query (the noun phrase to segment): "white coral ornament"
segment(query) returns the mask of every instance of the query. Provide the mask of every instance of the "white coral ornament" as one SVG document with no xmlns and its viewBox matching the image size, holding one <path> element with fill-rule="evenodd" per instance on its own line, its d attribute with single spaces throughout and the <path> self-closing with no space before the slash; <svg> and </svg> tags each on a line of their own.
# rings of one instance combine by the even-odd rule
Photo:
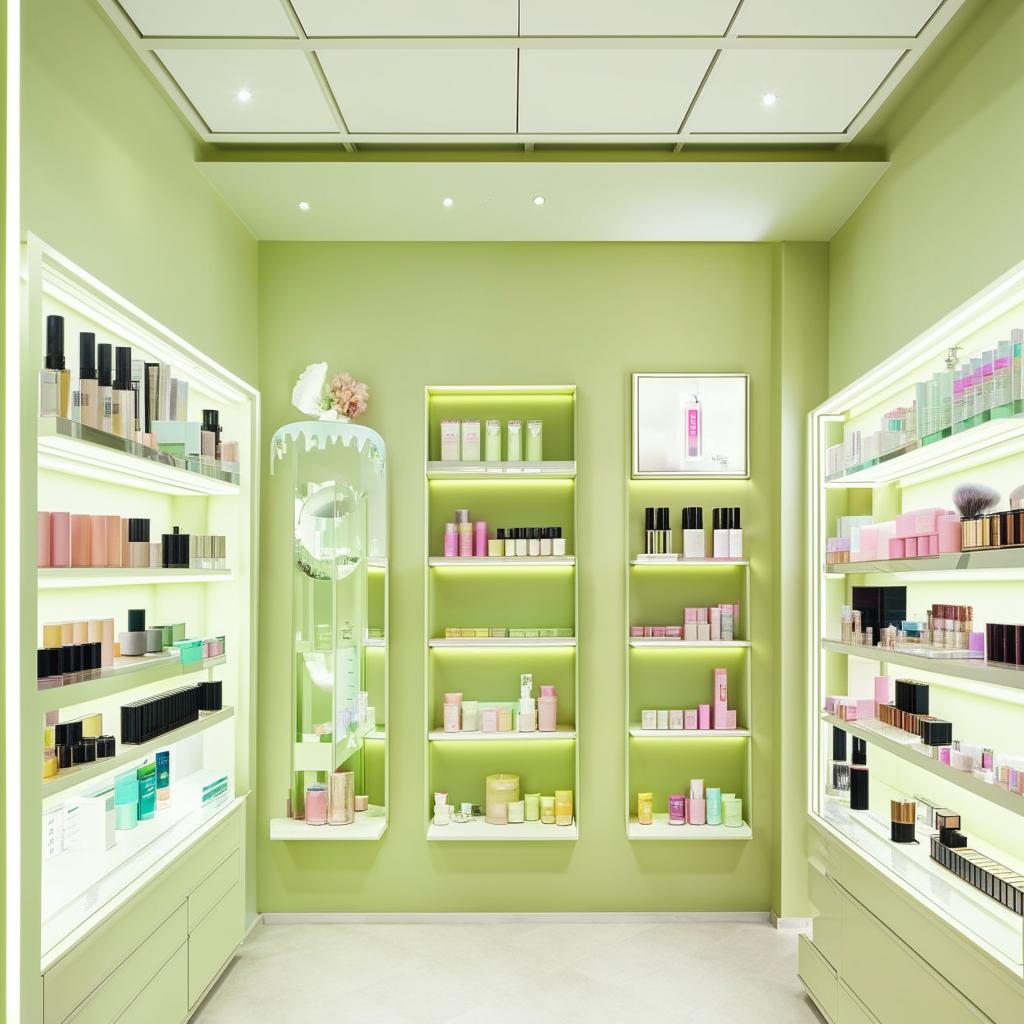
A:
<svg viewBox="0 0 1024 1024">
<path fill-rule="evenodd" d="M 327 362 L 309 364 L 299 377 L 293 389 L 292 396 L 292 405 L 303 413 L 310 416 L 319 417 L 324 409 L 324 399 L 328 369 Z"/>
</svg>

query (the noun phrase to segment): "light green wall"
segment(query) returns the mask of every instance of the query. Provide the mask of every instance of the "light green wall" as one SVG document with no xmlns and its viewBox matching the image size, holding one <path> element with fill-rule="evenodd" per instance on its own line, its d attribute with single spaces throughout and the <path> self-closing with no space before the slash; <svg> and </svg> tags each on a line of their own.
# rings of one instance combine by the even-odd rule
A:
<svg viewBox="0 0 1024 1024">
<path fill-rule="evenodd" d="M 95 2 L 88 0 L 33 0 L 23 4 L 22 187 L 23 230 L 31 231 L 253 385 L 257 385 L 256 326 L 257 247 L 254 239 L 195 168 L 195 138 Z"/>
<path fill-rule="evenodd" d="M 884 133 L 892 166 L 830 244 L 830 301 L 829 384 L 832 392 L 859 376 L 1024 257 L 1024 171 L 1024 62 L 1024 5 L 1017 0 L 990 0 L 891 120 Z"/>
<path fill-rule="evenodd" d="M 366 423 L 381 432 L 388 444 L 391 494 L 391 827 L 381 843 L 271 843 L 266 821 L 281 814 L 288 780 L 288 523 L 272 488 L 288 487 L 285 474 L 265 482 L 263 507 L 259 733 L 260 768 L 259 907 L 261 911 L 767 910 L 780 886 L 775 880 L 778 808 L 774 765 L 778 749 L 776 645 L 779 631 L 776 531 L 800 506 L 799 494 L 781 493 L 775 346 L 796 337 L 797 299 L 787 303 L 782 333 L 773 311 L 782 283 L 813 292 L 808 311 L 822 322 L 824 247 L 794 247 L 782 280 L 778 247 L 765 245 L 565 244 L 271 244 L 260 247 L 260 315 L 265 444 L 276 427 L 299 415 L 289 406 L 291 383 L 307 363 L 323 359 L 368 381 L 372 394 Z M 428 384 L 511 383 L 577 383 L 579 392 L 581 774 L 580 841 L 575 844 L 427 844 L 424 838 L 423 605 L 423 387 Z M 752 453 L 756 506 L 745 509 L 746 544 L 754 563 L 754 768 L 756 836 L 752 843 L 627 843 L 623 825 L 624 499 L 628 462 L 631 370 L 748 371 L 752 376 Z M 798 364 L 825 358 L 821 332 L 807 331 Z M 807 411 L 792 403 L 785 445 Z"/>
</svg>

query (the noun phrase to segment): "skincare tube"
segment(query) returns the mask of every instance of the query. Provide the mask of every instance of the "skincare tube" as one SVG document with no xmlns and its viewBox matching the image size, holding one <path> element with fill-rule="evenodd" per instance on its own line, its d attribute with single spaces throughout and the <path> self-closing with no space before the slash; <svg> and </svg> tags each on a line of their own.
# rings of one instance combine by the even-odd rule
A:
<svg viewBox="0 0 1024 1024">
<path fill-rule="evenodd" d="M 543 448 L 542 444 L 543 430 L 543 420 L 528 420 L 526 426 L 526 461 L 535 462 L 543 462 Z"/>
<path fill-rule="evenodd" d="M 485 423 L 484 448 L 484 462 L 501 462 L 501 421 L 496 419 L 488 419 Z"/>
<path fill-rule="evenodd" d="M 508 420 L 507 425 L 507 461 L 512 462 L 522 462 L 522 424 L 520 420 Z"/>
<path fill-rule="evenodd" d="M 683 508 L 681 517 L 683 537 L 683 559 L 703 559 L 706 553 L 703 523 L 703 509 L 697 506 Z"/>
<path fill-rule="evenodd" d="M 729 510 L 729 557 L 733 559 L 742 559 L 743 555 L 743 532 L 741 526 L 741 509 L 738 507 L 734 507 Z"/>
</svg>

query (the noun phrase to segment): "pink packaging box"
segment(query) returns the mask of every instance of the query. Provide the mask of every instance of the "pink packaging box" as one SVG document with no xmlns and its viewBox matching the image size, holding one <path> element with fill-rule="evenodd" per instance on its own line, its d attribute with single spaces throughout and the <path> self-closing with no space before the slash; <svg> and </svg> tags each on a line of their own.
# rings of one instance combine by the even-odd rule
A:
<svg viewBox="0 0 1024 1024">
<path fill-rule="evenodd" d="M 644 628 L 641 626 L 630 626 L 629 633 L 629 637 L 643 637 L 644 633 Z"/>
<path fill-rule="evenodd" d="M 665 629 L 665 634 L 666 638 L 681 639 L 683 634 L 683 630 L 681 626 L 667 626 Z"/>
<path fill-rule="evenodd" d="M 872 710 L 877 717 L 877 706 L 881 704 L 887 704 L 890 700 L 890 695 L 891 681 L 890 677 L 882 675 L 874 677 L 874 700 L 875 708 Z"/>
<path fill-rule="evenodd" d="M 878 555 L 878 527 L 874 525 L 862 527 L 860 531 L 860 548 L 857 560 L 862 561 L 869 561 L 877 559 Z"/>
<path fill-rule="evenodd" d="M 724 716 L 724 728 L 728 730 L 735 730 L 737 727 L 737 712 L 733 709 L 729 709 Z"/>
<path fill-rule="evenodd" d="M 889 539 L 888 554 L 889 559 L 901 559 L 906 557 L 905 542 L 904 538 L 900 537 L 894 537 Z"/>
<path fill-rule="evenodd" d="M 714 682 L 712 712 L 712 720 L 713 728 L 723 728 L 722 722 L 728 709 L 728 682 L 727 669 L 717 667 L 714 671 Z"/>
<path fill-rule="evenodd" d="M 960 552 L 962 535 L 960 517 L 955 513 L 946 513 L 939 518 L 938 527 L 938 550 L 942 553 Z"/>
<path fill-rule="evenodd" d="M 666 634 L 666 626 L 653 626 L 652 629 L 652 636 L 658 638 L 664 638 Z"/>
<path fill-rule="evenodd" d="M 922 542 L 926 542 L 927 550 L 926 554 L 929 556 L 937 556 L 939 553 L 939 538 L 937 533 L 933 533 L 925 536 L 919 539 L 919 554 L 921 554 L 921 546 Z"/>
<path fill-rule="evenodd" d="M 907 537 L 905 540 L 905 558 L 914 558 L 918 557 L 918 537 Z"/>
<path fill-rule="evenodd" d="M 702 704 L 698 706 L 698 728 L 702 730 L 706 730 L 710 729 L 710 705 L 706 704 Z"/>
<path fill-rule="evenodd" d="M 689 730 L 696 730 L 698 727 L 698 712 L 694 709 L 689 709 L 684 711 L 684 729 Z"/>
<path fill-rule="evenodd" d="M 649 638 L 653 636 L 653 627 L 649 626 L 643 626 L 643 635 L 645 638 Z"/>
</svg>

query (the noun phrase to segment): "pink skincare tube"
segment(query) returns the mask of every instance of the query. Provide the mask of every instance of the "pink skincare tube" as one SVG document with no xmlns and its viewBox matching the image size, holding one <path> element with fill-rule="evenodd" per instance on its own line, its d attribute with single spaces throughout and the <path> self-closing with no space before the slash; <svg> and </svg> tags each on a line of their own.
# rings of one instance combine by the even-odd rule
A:
<svg viewBox="0 0 1024 1024">
<path fill-rule="evenodd" d="M 474 548 L 473 553 L 475 557 L 484 557 L 488 555 L 488 530 L 486 521 L 476 521 L 474 524 Z"/>
<path fill-rule="evenodd" d="M 105 568 L 107 564 L 107 539 L 106 520 L 105 516 L 94 515 L 89 517 L 90 529 L 90 565 L 95 568 Z"/>
<path fill-rule="evenodd" d="M 38 511 L 37 516 L 37 568 L 47 568 L 51 566 L 51 517 L 49 512 Z"/>
<path fill-rule="evenodd" d="M 448 522 L 445 526 L 444 545 L 444 557 L 456 557 L 458 554 L 458 541 L 457 524 Z"/>
<path fill-rule="evenodd" d="M 52 567 L 71 567 L 70 513 L 64 512 L 52 512 L 50 516 L 51 528 L 50 559 Z"/>
<path fill-rule="evenodd" d="M 73 514 L 70 516 L 71 532 L 71 559 L 73 567 L 89 567 L 91 563 L 90 545 L 91 533 L 90 516 Z"/>
</svg>

